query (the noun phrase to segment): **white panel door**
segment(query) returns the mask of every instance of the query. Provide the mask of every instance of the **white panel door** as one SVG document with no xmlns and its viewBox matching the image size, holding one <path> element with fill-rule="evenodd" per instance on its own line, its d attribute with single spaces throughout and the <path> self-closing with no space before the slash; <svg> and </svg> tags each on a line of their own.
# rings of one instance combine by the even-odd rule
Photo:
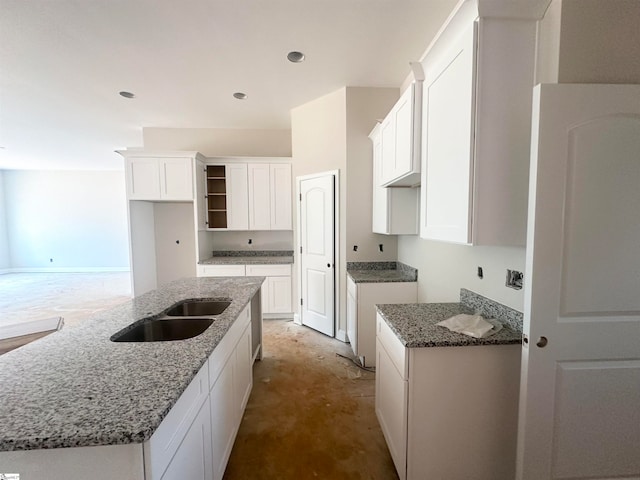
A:
<svg viewBox="0 0 640 480">
<path fill-rule="evenodd" d="M 301 297 L 303 303 L 301 307 L 301 320 L 303 324 L 333 337 L 335 333 L 334 318 L 334 300 L 335 292 L 334 263 L 335 259 L 334 254 L 334 176 L 330 174 L 300 181 L 301 203 L 301 213 L 300 238 L 302 251 L 300 256 L 301 262 Z"/>
<path fill-rule="evenodd" d="M 270 228 L 273 230 L 292 230 L 292 187 L 291 164 L 270 164 L 270 201 L 271 215 Z"/>
<path fill-rule="evenodd" d="M 193 183 L 193 163 L 191 158 L 165 158 L 159 160 L 160 172 L 161 198 L 165 200 L 193 200 L 194 196 Z"/>
<path fill-rule="evenodd" d="M 518 450 L 517 478 L 525 480 L 640 478 L 640 85 L 583 85 L 555 84 L 535 87 L 526 261 L 524 330 L 527 342 L 523 345 Z"/>
<path fill-rule="evenodd" d="M 271 230 L 270 190 L 270 164 L 248 164 L 249 212 L 249 230 Z"/>
<path fill-rule="evenodd" d="M 247 164 L 225 164 L 225 171 L 226 200 L 227 216 L 227 230 L 249 230 L 249 206 L 248 183 L 248 173 Z"/>
</svg>

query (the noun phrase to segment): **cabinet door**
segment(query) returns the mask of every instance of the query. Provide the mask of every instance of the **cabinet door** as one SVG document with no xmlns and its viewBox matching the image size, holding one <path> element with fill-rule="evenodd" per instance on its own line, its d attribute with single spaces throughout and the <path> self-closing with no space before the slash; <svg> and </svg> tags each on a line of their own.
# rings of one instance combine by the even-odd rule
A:
<svg viewBox="0 0 640 480">
<path fill-rule="evenodd" d="M 247 164 L 225 164 L 226 186 L 227 230 L 249 230 L 249 225 L 248 219 L 249 215 L 248 179 Z"/>
<path fill-rule="evenodd" d="M 268 283 L 268 296 L 267 309 L 266 313 L 288 313 L 292 312 L 291 297 L 292 299 L 291 290 L 291 276 L 280 276 L 278 277 L 268 277 L 265 283 Z"/>
<path fill-rule="evenodd" d="M 234 377 L 234 388 L 236 396 L 237 420 L 237 424 L 239 425 L 252 388 L 252 354 L 251 331 L 251 325 L 247 325 L 236 347 L 235 353 L 236 357 L 236 369 Z"/>
<path fill-rule="evenodd" d="M 467 244 L 471 242 L 472 185 L 473 179 L 473 151 L 475 83 L 476 28 L 475 22 L 451 47 L 446 56 L 427 81 L 425 100 L 426 112 L 426 170 L 422 208 L 425 213 L 420 235 L 424 238 Z"/>
<path fill-rule="evenodd" d="M 347 288 L 347 333 L 351 347 L 355 355 L 358 356 L 357 321 L 357 294 L 354 292 L 355 286 L 353 291 L 352 288 Z M 351 287 L 351 282 L 347 284 Z"/>
<path fill-rule="evenodd" d="M 395 163 L 396 146 L 395 145 L 395 122 L 393 110 L 384 120 L 380 128 L 381 144 L 381 160 L 382 164 L 381 173 L 381 184 L 385 184 L 393 178 Z"/>
<path fill-rule="evenodd" d="M 411 85 L 403 94 L 394 108 L 393 120 L 395 123 L 395 149 L 394 162 L 392 168 L 392 178 L 397 178 L 402 176 L 412 170 L 412 160 L 413 150 L 412 146 L 413 130 L 413 85 Z"/>
<path fill-rule="evenodd" d="M 160 171 L 161 198 L 164 200 L 193 200 L 194 196 L 193 185 L 193 161 L 189 158 L 162 158 L 158 160 Z"/>
<path fill-rule="evenodd" d="M 270 207 L 271 211 L 270 226 L 271 230 L 292 230 L 292 189 L 291 164 L 270 164 Z"/>
<path fill-rule="evenodd" d="M 210 392 L 211 423 L 212 427 L 213 477 L 216 480 L 222 479 L 234 441 L 237 421 L 237 406 L 235 402 L 234 385 L 234 373 L 236 357 L 232 354 L 228 359 L 224 367 L 215 382 Z"/>
<path fill-rule="evenodd" d="M 271 230 L 270 185 L 270 164 L 248 164 L 249 212 L 249 230 Z"/>
<path fill-rule="evenodd" d="M 372 229 L 373 233 L 388 234 L 388 197 L 389 189 L 380 186 L 382 183 L 382 142 L 381 133 L 379 130 L 372 135 L 373 149 L 373 176 L 372 199 Z"/>
<path fill-rule="evenodd" d="M 126 158 L 127 176 L 128 198 L 135 200 L 159 200 L 161 196 L 160 191 L 160 180 L 158 162 L 155 158 Z"/>
<path fill-rule="evenodd" d="M 376 414 L 400 479 L 406 479 L 407 429 L 408 397 L 408 383 L 397 370 L 383 345 L 377 340 L 376 345 L 376 383 L 375 396 Z"/>
<path fill-rule="evenodd" d="M 162 480 L 180 480 L 184 479 L 197 480 L 210 480 L 213 476 L 213 468 L 211 426 L 211 421 L 209 403 L 207 400 L 202 406 L 200 410 L 167 468 L 162 476 Z"/>
</svg>

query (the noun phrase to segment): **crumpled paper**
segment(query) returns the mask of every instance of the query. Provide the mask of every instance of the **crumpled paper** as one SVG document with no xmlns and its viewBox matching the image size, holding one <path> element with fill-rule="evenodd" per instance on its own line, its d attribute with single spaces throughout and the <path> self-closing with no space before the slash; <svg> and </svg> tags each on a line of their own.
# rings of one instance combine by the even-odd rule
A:
<svg viewBox="0 0 640 480">
<path fill-rule="evenodd" d="M 459 314 L 437 323 L 436 325 L 442 326 L 452 331 L 464 334 L 476 338 L 486 338 L 498 332 L 503 328 L 501 323 L 495 319 L 485 319 L 480 315 Z"/>
</svg>

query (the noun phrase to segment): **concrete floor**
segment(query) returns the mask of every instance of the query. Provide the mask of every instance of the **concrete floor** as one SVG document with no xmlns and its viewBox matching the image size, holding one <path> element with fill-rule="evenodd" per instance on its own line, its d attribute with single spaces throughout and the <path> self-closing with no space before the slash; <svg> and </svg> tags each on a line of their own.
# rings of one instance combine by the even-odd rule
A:
<svg viewBox="0 0 640 480">
<path fill-rule="evenodd" d="M 286 320 L 264 320 L 264 359 L 255 363 L 253 389 L 229 460 L 224 479 L 229 480 L 251 479 L 266 480 L 308 479 L 353 480 L 363 479 L 390 480 L 398 478 L 376 417 L 374 408 L 375 374 L 360 369 L 335 353 L 353 357 L 348 345 Z"/>
</svg>

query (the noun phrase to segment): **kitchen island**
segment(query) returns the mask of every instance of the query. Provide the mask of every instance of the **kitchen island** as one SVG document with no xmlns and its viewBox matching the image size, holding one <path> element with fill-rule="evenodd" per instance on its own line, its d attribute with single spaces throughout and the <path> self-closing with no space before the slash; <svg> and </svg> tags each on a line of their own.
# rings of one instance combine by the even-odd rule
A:
<svg viewBox="0 0 640 480">
<path fill-rule="evenodd" d="M 169 478 L 158 470 L 166 467 L 175 451 L 153 452 L 154 438 L 176 436 L 164 427 L 169 421 L 179 433 L 188 428 L 196 416 L 211 418 L 209 430 L 216 438 L 213 400 L 209 411 L 209 388 L 213 399 L 216 381 L 224 380 L 231 391 L 242 376 L 239 364 L 250 364 L 256 354 L 251 341 L 252 323 L 261 322 L 259 290 L 264 277 L 242 277 L 238 278 L 190 278 L 176 281 L 95 316 L 79 326 L 58 332 L 0 357 L 0 473 L 21 473 L 28 479 L 117 478 L 137 479 Z M 228 299 L 231 303 L 202 334 L 186 340 L 155 342 L 112 342 L 111 336 L 141 319 L 160 315 L 178 302 L 192 299 Z M 208 459 L 204 468 L 207 472 L 225 463 L 231 446 L 225 445 L 217 466 L 214 459 Z M 239 423 L 244 405 L 233 405 L 233 414 L 222 415 Z M 226 403 L 246 403 L 251 382 L 249 369 L 248 390 L 241 397 L 226 398 Z M 234 438 L 237 425 L 222 425 Z M 199 478 L 196 474 L 179 477 L 176 469 L 176 478 Z M 246 355 L 237 354 L 238 347 L 243 347 Z M 234 344 L 228 343 L 233 332 Z M 167 440 L 165 447 L 174 448 Z"/>
</svg>

